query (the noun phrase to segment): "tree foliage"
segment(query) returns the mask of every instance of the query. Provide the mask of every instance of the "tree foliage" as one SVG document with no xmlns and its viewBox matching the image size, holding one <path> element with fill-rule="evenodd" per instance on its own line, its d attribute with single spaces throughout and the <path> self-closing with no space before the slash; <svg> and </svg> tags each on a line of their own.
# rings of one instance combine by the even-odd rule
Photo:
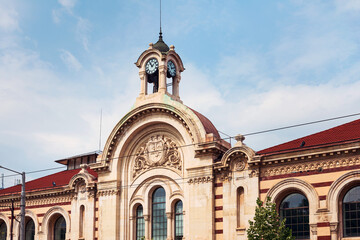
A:
<svg viewBox="0 0 360 240">
<path fill-rule="evenodd" d="M 266 201 L 264 207 L 264 204 L 258 197 L 257 202 L 257 206 L 255 211 L 255 215 L 253 221 L 249 221 L 250 226 L 247 231 L 248 239 L 251 240 L 292 240 L 296 238 L 292 236 L 291 229 L 287 228 L 285 225 L 286 218 L 281 221 L 277 212 L 275 203 L 272 203 L 269 196 Z"/>
</svg>

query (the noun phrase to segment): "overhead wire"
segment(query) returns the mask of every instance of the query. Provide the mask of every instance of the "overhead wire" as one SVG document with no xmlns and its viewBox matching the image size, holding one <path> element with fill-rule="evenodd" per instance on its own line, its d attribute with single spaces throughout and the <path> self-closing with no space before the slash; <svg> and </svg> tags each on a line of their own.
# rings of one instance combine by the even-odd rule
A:
<svg viewBox="0 0 360 240">
<path fill-rule="evenodd" d="M 337 120 L 350 117 L 359 116 L 360 114 L 360 113 L 356 113 L 352 114 L 346 115 L 330 118 L 314 121 L 298 124 L 282 127 L 270 129 L 254 132 L 243 134 L 243 136 L 249 136 L 282 130 L 298 127 L 303 126 L 319 123 L 330 121 Z M 206 142 L 192 143 L 178 146 L 169 148 L 165 148 L 152 151 L 148 151 L 147 153 L 150 153 L 161 152 L 165 150 L 171 150 L 181 148 L 204 144 L 210 144 L 216 142 L 220 142 L 229 139 L 235 138 L 235 136 L 231 136 L 219 131 L 223 134 L 229 136 L 225 138 L 214 139 L 216 140 L 210 142 Z M 27 172 L 26 173 L 26 174 L 30 174 L 48 171 L 60 169 L 65 169 L 65 165 L 64 167 L 57 167 L 38 170 Z M 110 158 L 106 158 L 106 160 L 110 160 L 119 159 L 137 156 L 141 156 L 144 154 L 138 153 L 134 153 L 136 154 L 132 154 L 116 157 Z M 18 176 L 18 174 L 10 174 L 12 175 L 8 175 L 4 176 L 4 178 L 9 177 Z M 191 176 L 191 178 L 198 177 L 203 177 L 208 175 L 200 175 L 198 176 Z M 185 180 L 189 178 L 180 178 L 178 179 L 173 179 L 176 180 Z"/>
</svg>

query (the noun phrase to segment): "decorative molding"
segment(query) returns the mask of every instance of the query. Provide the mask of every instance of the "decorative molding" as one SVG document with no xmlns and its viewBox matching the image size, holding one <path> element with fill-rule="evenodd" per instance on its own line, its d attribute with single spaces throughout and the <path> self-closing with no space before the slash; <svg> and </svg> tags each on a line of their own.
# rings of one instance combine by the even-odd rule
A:
<svg viewBox="0 0 360 240">
<path fill-rule="evenodd" d="M 164 135 L 152 135 L 139 149 L 136 154 L 136 156 L 132 174 L 133 178 L 139 175 L 143 172 L 149 169 L 160 166 L 164 166 L 175 170 L 181 173 L 182 167 L 182 162 L 180 153 L 176 144 L 172 139 Z"/>
<path fill-rule="evenodd" d="M 118 189 L 110 189 L 108 190 L 101 190 L 97 192 L 98 196 L 107 196 L 116 195 L 120 195 L 121 191 Z"/>
<path fill-rule="evenodd" d="M 114 129 L 110 136 L 108 141 L 104 149 L 103 156 L 103 160 L 104 162 L 100 164 L 92 165 L 91 169 L 98 171 L 104 170 L 108 170 L 109 166 L 104 166 L 114 157 L 113 155 L 119 140 L 123 135 L 133 124 L 150 115 L 157 114 L 164 114 L 175 119 L 182 124 L 188 133 L 191 138 L 193 143 L 199 138 L 200 134 L 199 130 L 197 128 L 198 124 L 181 110 L 165 104 L 155 103 L 157 104 L 151 103 L 153 104 L 147 104 L 139 107 L 130 112 L 122 119 L 120 121 Z"/>
<path fill-rule="evenodd" d="M 198 184 L 202 183 L 206 183 L 211 182 L 214 180 L 213 176 L 205 176 L 203 177 L 198 177 L 190 178 L 188 181 L 189 184 L 194 184 L 198 183 Z"/>
<path fill-rule="evenodd" d="M 309 224 L 310 226 L 310 230 L 312 234 L 313 235 L 317 235 L 317 224 Z"/>
<path fill-rule="evenodd" d="M 330 231 L 333 235 L 333 233 L 337 233 L 338 229 L 338 222 L 330 222 Z"/>
<path fill-rule="evenodd" d="M 349 157 L 351 158 L 336 159 L 328 160 L 330 159 L 315 162 L 313 161 L 309 161 L 297 164 L 286 165 L 280 166 L 276 166 L 264 169 L 261 172 L 261 176 L 264 177 L 274 176 L 288 174 L 296 172 L 304 172 L 314 170 L 319 170 L 321 171 L 325 169 L 330 169 L 347 166 L 360 165 L 360 158 L 358 157 Z"/>
</svg>

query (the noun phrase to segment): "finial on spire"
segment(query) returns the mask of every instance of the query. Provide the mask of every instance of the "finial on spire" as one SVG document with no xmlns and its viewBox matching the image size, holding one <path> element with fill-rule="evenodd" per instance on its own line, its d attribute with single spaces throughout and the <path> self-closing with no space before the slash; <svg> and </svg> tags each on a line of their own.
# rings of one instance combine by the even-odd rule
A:
<svg viewBox="0 0 360 240">
<path fill-rule="evenodd" d="M 160 29 L 159 38 L 163 39 L 162 38 L 162 34 L 161 21 L 161 0 L 160 1 Z"/>
</svg>

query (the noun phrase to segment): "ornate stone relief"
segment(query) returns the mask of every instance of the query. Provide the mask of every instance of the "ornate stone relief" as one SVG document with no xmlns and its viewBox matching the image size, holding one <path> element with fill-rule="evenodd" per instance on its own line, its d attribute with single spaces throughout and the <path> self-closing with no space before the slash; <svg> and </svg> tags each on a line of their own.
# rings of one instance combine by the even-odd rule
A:
<svg viewBox="0 0 360 240">
<path fill-rule="evenodd" d="M 245 160 L 238 159 L 235 163 L 234 166 L 234 170 L 237 171 L 241 171 L 245 169 Z"/>
<path fill-rule="evenodd" d="M 178 147 L 174 141 L 168 137 L 163 135 L 152 135 L 139 149 L 137 152 L 133 169 L 133 177 L 137 176 L 145 170 L 159 166 L 163 166 L 171 168 L 180 171 L 182 170 L 182 165 L 181 156 L 179 152 Z"/>
<path fill-rule="evenodd" d="M 351 166 L 360 164 L 360 160 L 358 157 L 354 158 L 349 157 L 351 158 L 336 159 L 319 161 L 313 161 L 315 162 L 310 161 L 303 163 L 279 166 L 263 169 L 260 175 L 264 177 L 273 176 L 287 174 L 297 172 L 301 172 L 313 170 L 319 170 L 336 168 L 341 167 Z"/>
</svg>

